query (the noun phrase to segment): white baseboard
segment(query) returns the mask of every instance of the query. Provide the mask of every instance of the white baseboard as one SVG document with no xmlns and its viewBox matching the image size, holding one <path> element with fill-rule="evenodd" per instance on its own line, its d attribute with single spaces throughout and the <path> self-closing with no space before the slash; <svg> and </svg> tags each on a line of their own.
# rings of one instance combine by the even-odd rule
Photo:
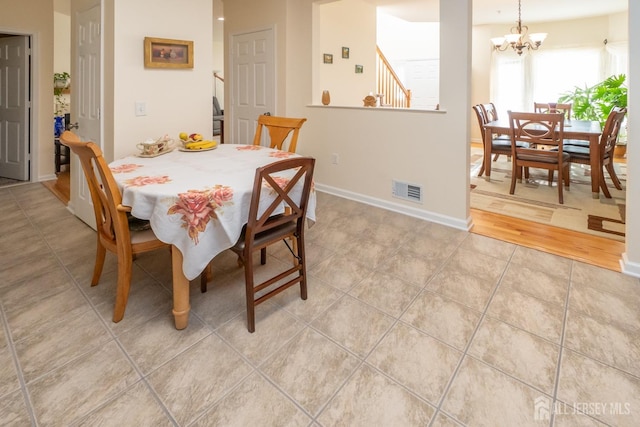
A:
<svg viewBox="0 0 640 427">
<path fill-rule="evenodd" d="M 631 262 L 628 259 L 626 252 L 622 254 L 622 259 L 620 260 L 620 264 L 622 272 L 627 275 L 640 278 L 640 264 Z"/>
<path fill-rule="evenodd" d="M 316 183 L 315 186 L 316 190 L 366 204 L 413 217 L 444 225 L 461 230 L 469 231 L 472 225 L 471 216 L 465 221 L 420 209 L 413 208 L 405 205 L 388 201 L 325 185 Z"/>
</svg>

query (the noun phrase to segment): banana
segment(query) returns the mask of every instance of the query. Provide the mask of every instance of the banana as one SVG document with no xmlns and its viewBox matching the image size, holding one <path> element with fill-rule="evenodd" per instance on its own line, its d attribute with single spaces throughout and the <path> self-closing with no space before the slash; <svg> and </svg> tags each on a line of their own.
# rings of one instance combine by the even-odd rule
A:
<svg viewBox="0 0 640 427">
<path fill-rule="evenodd" d="M 190 142 L 184 145 L 186 149 L 195 150 L 199 150 L 211 148 L 216 146 L 216 142 L 214 141 L 210 141 L 206 140 L 204 141 Z"/>
</svg>

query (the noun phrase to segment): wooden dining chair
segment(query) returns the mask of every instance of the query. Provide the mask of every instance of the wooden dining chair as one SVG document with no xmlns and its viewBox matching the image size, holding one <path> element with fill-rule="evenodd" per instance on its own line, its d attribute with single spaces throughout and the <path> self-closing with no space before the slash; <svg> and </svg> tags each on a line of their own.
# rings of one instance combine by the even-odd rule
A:
<svg viewBox="0 0 640 427">
<path fill-rule="evenodd" d="M 604 176 L 605 168 L 609 174 L 614 185 L 618 191 L 622 189 L 620 181 L 615 171 L 614 164 L 614 151 L 617 141 L 620 129 L 627 110 L 626 108 L 614 107 L 608 116 L 599 143 L 597 153 L 591 153 L 589 146 L 564 145 L 562 150 L 570 155 L 569 162 L 574 163 L 590 165 L 590 157 L 592 154 L 598 156 L 599 160 L 600 174 L 599 184 L 606 198 L 611 198 Z"/>
<path fill-rule="evenodd" d="M 563 113 L 565 118 L 568 120 L 571 120 L 572 107 L 572 103 L 546 103 L 534 102 L 534 112 L 539 113 Z"/>
<path fill-rule="evenodd" d="M 558 170 L 558 195 L 559 203 L 563 205 L 563 186 L 569 187 L 569 154 L 563 152 L 564 117 L 562 113 L 540 113 L 516 112 L 508 111 L 511 132 L 512 176 L 510 194 L 514 194 L 517 180 L 522 181 L 522 168 L 541 168 L 549 170 L 549 185 L 552 185 L 554 171 Z M 540 146 L 556 146 L 557 150 L 548 150 L 540 148 Z M 528 147 L 518 147 L 517 142 L 527 143 Z"/>
<path fill-rule="evenodd" d="M 118 266 L 116 294 L 113 321 L 117 323 L 123 318 L 127 304 L 131 282 L 133 258 L 138 254 L 155 250 L 169 246 L 157 239 L 150 227 L 130 227 L 129 207 L 123 206 L 121 194 L 110 169 L 99 148 L 95 143 L 81 141 L 76 134 L 66 130 L 60 137 L 61 142 L 70 148 L 72 152 L 78 155 L 89 189 L 94 210 L 97 230 L 97 248 L 93 275 L 91 281 L 91 286 L 96 286 L 99 282 L 107 251 L 116 254 Z"/>
<path fill-rule="evenodd" d="M 290 133 L 291 135 L 287 151 L 296 153 L 296 147 L 299 134 L 301 127 L 307 119 L 305 118 L 291 118 L 267 115 L 260 115 L 258 121 L 256 131 L 254 138 L 253 145 L 261 145 L 263 128 L 267 128 L 270 140 L 270 148 L 276 148 L 281 150 Z"/>
<path fill-rule="evenodd" d="M 315 163 L 315 159 L 308 157 L 293 157 L 261 167 L 256 170 L 248 219 L 237 242 L 231 249 L 239 256 L 245 271 L 247 322 L 249 332 L 255 332 L 255 307 L 299 282 L 302 300 L 307 300 L 307 281 L 304 236 L 306 215 L 312 184 Z M 266 264 L 266 247 L 281 241 L 285 243 L 297 261 L 290 267 L 276 275 L 260 283 L 255 284 L 253 254 L 260 249 L 260 261 L 262 265 Z M 201 287 L 206 291 L 207 275 L 205 271 L 201 275 Z M 287 244 L 287 239 L 295 239 L 296 246 Z M 268 206 L 261 206 L 266 200 L 270 201 Z"/>
</svg>

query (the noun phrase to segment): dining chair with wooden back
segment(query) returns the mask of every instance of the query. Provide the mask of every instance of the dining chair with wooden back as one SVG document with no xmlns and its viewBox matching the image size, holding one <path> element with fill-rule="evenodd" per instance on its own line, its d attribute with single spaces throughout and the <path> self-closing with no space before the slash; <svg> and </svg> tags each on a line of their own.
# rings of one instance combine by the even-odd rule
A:
<svg viewBox="0 0 640 427">
<path fill-rule="evenodd" d="M 313 178 L 315 159 L 308 157 L 293 157 L 261 167 L 256 170 L 248 219 L 237 242 L 231 249 L 238 255 L 245 272 L 247 322 L 248 332 L 255 332 L 255 307 L 270 298 L 299 282 L 302 300 L 307 300 L 307 284 L 305 242 L 305 221 L 310 193 L 313 189 Z M 266 247 L 281 241 L 285 243 L 297 262 L 278 274 L 259 283 L 255 284 L 253 254 L 260 249 L 260 261 L 262 265 L 266 264 Z M 205 292 L 208 279 L 205 271 L 201 275 L 201 287 Z M 296 245 L 289 245 L 286 239 L 293 239 Z M 269 206 L 264 206 L 266 200 Z"/>
<path fill-rule="evenodd" d="M 621 190 L 622 186 L 614 168 L 614 150 L 623 121 L 627 110 L 626 108 L 614 107 L 608 116 L 602 133 L 600 139 L 597 153 L 591 153 L 589 146 L 567 145 L 563 146 L 563 151 L 571 156 L 569 162 L 590 165 L 590 156 L 593 154 L 599 156 L 600 177 L 599 184 L 606 198 L 611 198 L 604 176 L 604 169 L 606 168 L 616 189 Z"/>
<path fill-rule="evenodd" d="M 305 118 L 293 118 L 265 115 L 260 115 L 258 121 L 256 131 L 254 138 L 253 145 L 261 145 L 263 128 L 267 128 L 270 140 L 270 148 L 275 148 L 282 150 L 283 145 L 290 133 L 291 135 L 287 151 L 292 152 L 296 152 L 296 147 L 299 134 L 301 127 L 307 119 Z"/>
<path fill-rule="evenodd" d="M 511 135 L 512 167 L 512 176 L 510 194 L 515 193 L 516 180 L 522 181 L 522 168 L 540 168 L 549 170 L 549 186 L 552 185 L 554 171 L 558 170 L 558 202 L 563 205 L 563 186 L 569 187 L 569 154 L 563 152 L 564 117 L 562 113 L 542 113 L 516 112 L 508 111 Z M 542 149 L 541 146 L 556 146 L 557 150 Z M 517 142 L 526 143 L 527 147 L 518 147 Z"/>
<path fill-rule="evenodd" d="M 568 120 L 571 120 L 572 107 L 572 103 L 548 103 L 534 102 L 534 112 L 539 113 L 563 113 L 565 118 Z"/>
<path fill-rule="evenodd" d="M 491 145 L 491 152 L 494 156 L 493 161 L 496 161 L 499 155 L 503 154 L 510 158 L 511 156 L 511 138 L 507 135 L 500 135 L 502 136 L 492 138 Z M 487 112 L 492 110 L 486 110 L 485 105 L 489 105 L 493 106 L 493 104 L 478 104 L 472 107 L 476 115 L 480 129 L 483 146 L 484 149 L 486 142 L 486 138 L 484 129 L 484 125 L 490 121 L 493 121 L 488 119 Z M 481 176 L 484 172 L 486 159 L 483 157 L 482 164 L 477 176 Z M 525 145 L 522 143 L 517 143 L 521 146 Z M 528 176 L 528 169 L 525 174 Z M 497 113 L 495 113 L 495 117 L 497 117 Z"/>
<path fill-rule="evenodd" d="M 87 182 L 94 210 L 97 232 L 97 245 L 96 256 L 91 286 L 96 286 L 99 282 L 106 256 L 106 251 L 116 254 L 118 267 L 117 276 L 117 283 L 113 322 L 119 322 L 123 318 L 127 304 L 131 282 L 133 258 L 138 254 L 155 250 L 169 246 L 157 239 L 150 227 L 144 227 L 138 231 L 130 229 L 130 208 L 122 205 L 122 196 L 110 169 L 98 145 L 92 142 L 81 141 L 77 135 L 69 131 L 65 131 L 60 138 L 62 143 L 70 148 L 73 153 L 77 154 Z"/>
</svg>

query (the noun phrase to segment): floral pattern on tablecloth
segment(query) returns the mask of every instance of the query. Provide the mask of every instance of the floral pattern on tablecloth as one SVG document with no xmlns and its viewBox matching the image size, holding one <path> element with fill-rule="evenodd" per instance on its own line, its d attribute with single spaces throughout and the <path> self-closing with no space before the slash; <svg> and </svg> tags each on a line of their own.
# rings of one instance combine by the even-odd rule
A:
<svg viewBox="0 0 640 427">
<path fill-rule="evenodd" d="M 178 201 L 170 207 L 167 213 L 168 215 L 181 214 L 182 227 L 187 229 L 189 236 L 196 245 L 199 243 L 199 233 L 204 232 L 209 221 L 218 219 L 220 208 L 226 204 L 230 204 L 233 198 L 233 188 L 222 185 L 216 185 L 212 189 L 200 190 L 189 190 L 188 192 L 178 194 Z"/>
<path fill-rule="evenodd" d="M 166 176 L 139 176 L 122 181 L 126 187 L 141 187 L 147 185 L 160 184 L 164 184 L 171 181 L 170 177 Z"/>
<path fill-rule="evenodd" d="M 110 167 L 111 171 L 115 174 L 122 173 L 127 173 L 132 172 L 138 169 L 139 168 L 143 167 L 142 165 L 134 164 L 124 164 L 116 166 Z"/>
<path fill-rule="evenodd" d="M 237 147 L 236 146 L 236 150 L 241 151 L 256 151 L 261 150 L 264 148 L 262 146 L 258 145 L 242 145 Z"/>
<path fill-rule="evenodd" d="M 294 153 L 292 153 L 285 151 L 276 151 L 269 154 L 269 157 L 271 157 L 279 159 L 285 159 L 294 156 Z"/>
</svg>

